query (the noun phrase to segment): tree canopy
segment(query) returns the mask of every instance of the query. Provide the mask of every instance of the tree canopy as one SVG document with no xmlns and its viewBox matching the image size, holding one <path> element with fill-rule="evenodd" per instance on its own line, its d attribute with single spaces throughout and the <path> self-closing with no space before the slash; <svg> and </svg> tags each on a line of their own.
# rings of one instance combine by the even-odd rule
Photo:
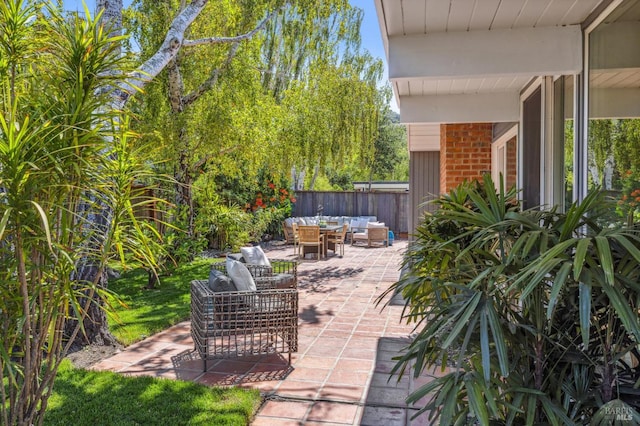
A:
<svg viewBox="0 0 640 426">
<path fill-rule="evenodd" d="M 381 62 L 362 49 L 359 32 L 363 14 L 344 0 L 275 3 L 270 1 L 224 2 L 214 7 L 203 7 L 198 17 L 185 33 L 182 47 L 155 79 L 146 84 L 144 93 L 136 99 L 135 109 L 140 116 L 137 127 L 145 139 L 156 144 L 155 157 L 175 179 L 175 203 L 182 211 L 175 212 L 190 239 L 195 234 L 202 197 L 191 192 L 203 188 L 196 180 L 206 179 L 208 191 L 217 186 L 217 194 L 229 193 L 224 186 L 231 182 L 237 187 L 239 181 L 250 182 L 266 179 L 263 183 L 287 181 L 291 175 L 298 188 L 313 187 L 316 176 L 327 168 L 342 168 L 346 164 L 359 169 L 371 167 L 381 108 L 387 100 L 385 92 L 379 89 L 383 66 Z M 133 35 L 141 62 L 154 57 L 174 24 L 176 16 L 183 13 L 187 5 L 183 2 L 158 2 L 147 0 L 136 0 L 125 14 L 125 25 Z M 242 207 L 264 189 L 232 197 Z M 232 201 L 216 197 L 218 202 Z"/>
</svg>

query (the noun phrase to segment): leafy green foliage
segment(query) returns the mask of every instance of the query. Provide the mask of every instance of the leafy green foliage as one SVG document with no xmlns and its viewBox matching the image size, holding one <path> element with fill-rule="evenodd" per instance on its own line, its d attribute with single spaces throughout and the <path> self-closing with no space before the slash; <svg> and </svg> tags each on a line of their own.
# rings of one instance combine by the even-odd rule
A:
<svg viewBox="0 0 640 426">
<path fill-rule="evenodd" d="M 612 212 L 612 206 L 599 192 L 593 192 L 579 205 L 571 205 L 566 212 L 529 210 L 521 211 L 513 191 L 496 193 L 491 180 L 487 175 L 482 184 L 463 184 L 436 201 L 440 208 L 432 214 L 427 214 L 417 232 L 417 240 L 409 249 L 405 262 L 408 272 L 387 292 L 401 292 L 406 300 L 404 318 L 417 324 L 418 335 L 398 361 L 394 371 L 404 372 L 414 362 L 415 374 L 435 365 L 449 366 L 450 372 L 415 392 L 409 399 L 415 402 L 431 392 L 433 396 L 423 408 L 443 424 L 465 423 L 470 416 L 483 424 L 587 424 L 591 418 L 616 420 L 607 413 L 614 400 L 626 405 L 631 416 L 637 416 L 636 383 L 638 379 L 640 325 L 637 316 L 640 297 L 640 232 L 634 227 L 602 226 L 604 212 Z"/>
<path fill-rule="evenodd" d="M 372 153 L 365 158 L 343 161 L 336 164 L 328 164 L 323 171 L 327 179 L 327 183 L 323 186 L 322 175 L 318 179 L 315 186 L 316 190 L 353 190 L 353 181 L 407 181 L 409 177 L 409 154 L 407 150 L 407 139 L 405 126 L 399 123 L 399 115 L 390 109 L 389 105 L 383 104 L 379 113 L 378 127 Z"/>
<path fill-rule="evenodd" d="M 202 252 L 207 246 L 206 233 L 201 232 L 203 227 L 196 229 L 193 235 L 189 235 L 186 231 L 189 226 L 189 210 L 184 206 L 179 205 L 169 211 L 169 215 L 173 218 L 173 222 L 166 232 L 164 240 L 169 263 L 173 263 L 178 265 L 193 260 L 195 255 Z"/>
<path fill-rule="evenodd" d="M 170 248 L 171 255 L 182 260 L 192 258 L 208 239 L 208 245 L 221 248 L 259 241 L 264 233 L 275 235 L 290 206 L 277 202 L 268 209 L 261 206 L 253 209 L 259 194 L 252 182 L 266 175 L 286 188 L 286 179 L 293 165 L 310 170 L 317 164 L 351 157 L 353 153 L 367 153 L 375 130 L 377 92 L 376 85 L 382 70 L 381 63 L 359 53 L 359 28 L 363 11 L 351 8 L 346 0 L 286 2 L 258 1 L 232 1 L 205 8 L 189 30 L 189 39 L 242 34 L 253 29 L 268 12 L 283 5 L 264 32 L 240 43 L 217 43 L 183 48 L 171 65 L 146 87 L 146 91 L 137 104 L 142 120 L 136 125 L 146 140 L 156 143 L 155 158 L 163 162 L 163 171 L 172 173 L 176 182 L 172 199 L 176 205 Z M 126 14 L 126 21 L 141 49 L 141 57 L 146 58 L 154 53 L 182 3 L 136 0 Z"/>
<path fill-rule="evenodd" d="M 260 186 L 265 176 L 283 188 L 291 187 L 288 177 L 293 167 L 307 175 L 307 185 L 312 186 L 316 179 L 315 171 L 329 164 L 343 170 L 345 162 L 362 166 L 372 155 L 380 106 L 389 94 L 376 89 L 382 74 L 382 63 L 361 50 L 359 32 L 363 11 L 352 7 L 347 0 L 307 0 L 290 2 L 257 0 L 224 2 L 205 8 L 189 30 L 188 38 L 193 40 L 213 36 L 232 36 L 252 30 L 267 13 L 281 7 L 264 31 L 241 43 L 226 42 L 183 47 L 171 65 L 146 87 L 136 106 L 142 120 L 135 124 L 145 140 L 154 143 L 156 159 L 163 164 L 162 171 L 174 175 L 176 186 L 167 193 L 176 206 L 169 246 L 170 254 L 177 260 L 189 260 L 205 245 L 222 248 L 260 241 L 263 233 L 274 236 L 280 232 L 280 223 L 290 210 L 290 202 L 279 202 L 280 194 L 275 194 L 276 202 L 267 202 L 272 196 L 266 188 Z M 154 53 L 182 3 L 135 0 L 125 15 L 127 25 L 140 47 L 143 60 Z M 266 206 L 256 205 L 261 193 Z"/>
<path fill-rule="evenodd" d="M 250 240 L 250 235 L 252 219 L 252 215 L 238 206 L 228 206 L 224 204 L 213 201 L 206 204 L 201 208 L 197 223 L 200 230 L 216 240 L 211 245 L 217 248 L 224 249 L 228 247 L 233 251 L 237 251 L 242 246 L 246 245 Z"/>
<path fill-rule="evenodd" d="M 261 398 L 257 390 L 245 389 L 236 387 L 214 388 L 186 381 L 147 377 L 128 377 L 112 372 L 100 372 L 74 369 L 68 360 L 62 364 L 45 418 L 45 425 L 67 425 L 71 424 L 148 425 L 247 425 L 259 406 Z"/>
</svg>

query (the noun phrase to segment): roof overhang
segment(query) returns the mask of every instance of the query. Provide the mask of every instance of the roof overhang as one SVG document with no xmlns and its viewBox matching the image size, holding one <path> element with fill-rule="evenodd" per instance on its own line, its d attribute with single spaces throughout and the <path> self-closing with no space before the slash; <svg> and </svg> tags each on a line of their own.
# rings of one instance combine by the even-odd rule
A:
<svg viewBox="0 0 640 426">
<path fill-rule="evenodd" d="M 582 25 L 592 13 L 610 0 L 542 0 L 533 2 L 525 0 L 477 0 L 473 2 L 442 0 L 374 0 L 389 66 L 389 75 L 403 123 L 509 122 L 518 120 L 519 96 L 523 88 L 534 78 L 545 75 L 562 75 L 579 73 L 582 69 Z"/>
</svg>

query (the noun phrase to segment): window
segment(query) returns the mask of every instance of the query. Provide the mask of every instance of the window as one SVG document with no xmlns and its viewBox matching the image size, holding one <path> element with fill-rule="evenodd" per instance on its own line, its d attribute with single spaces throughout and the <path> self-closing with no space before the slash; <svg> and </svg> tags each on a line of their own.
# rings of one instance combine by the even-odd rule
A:
<svg viewBox="0 0 640 426">
<path fill-rule="evenodd" d="M 500 176 L 502 175 L 505 191 L 517 184 L 517 132 L 518 126 L 514 124 L 500 135 L 492 144 L 492 178 L 497 190 L 499 189 Z"/>
<path fill-rule="evenodd" d="M 574 178 L 573 174 L 574 162 L 574 119 L 573 115 L 574 93 L 574 76 L 565 76 L 556 79 L 553 84 L 553 131 L 551 153 L 551 167 L 553 176 L 552 183 L 553 204 L 558 205 L 564 210 L 573 200 L 573 186 Z"/>
<path fill-rule="evenodd" d="M 583 177 L 586 181 L 588 190 L 602 188 L 619 201 L 620 213 L 624 214 L 625 207 L 635 209 L 640 200 L 640 127 L 640 44 L 640 2 L 636 0 L 625 0 L 588 34 L 588 89 L 586 153 L 587 162 Z"/>
<path fill-rule="evenodd" d="M 523 117 L 522 124 L 522 191 L 523 204 L 524 208 L 540 207 L 541 199 L 541 147 L 542 105 L 542 91 L 540 86 L 523 101 L 522 110 Z"/>
</svg>

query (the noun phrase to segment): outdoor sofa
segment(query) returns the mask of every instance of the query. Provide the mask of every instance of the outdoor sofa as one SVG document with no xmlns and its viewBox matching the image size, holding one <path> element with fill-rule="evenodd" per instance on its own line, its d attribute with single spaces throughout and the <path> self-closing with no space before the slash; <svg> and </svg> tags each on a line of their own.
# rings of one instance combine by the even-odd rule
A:
<svg viewBox="0 0 640 426">
<path fill-rule="evenodd" d="M 294 238 L 292 226 L 293 222 L 299 225 L 319 225 L 322 223 L 332 224 L 340 226 L 346 223 L 350 226 L 347 231 L 347 235 L 351 235 L 352 233 L 364 230 L 368 222 L 373 222 L 377 221 L 377 216 L 307 216 L 305 217 L 290 217 L 284 220 L 283 227 L 284 235 L 287 243 L 292 244 L 294 243 Z"/>
</svg>

